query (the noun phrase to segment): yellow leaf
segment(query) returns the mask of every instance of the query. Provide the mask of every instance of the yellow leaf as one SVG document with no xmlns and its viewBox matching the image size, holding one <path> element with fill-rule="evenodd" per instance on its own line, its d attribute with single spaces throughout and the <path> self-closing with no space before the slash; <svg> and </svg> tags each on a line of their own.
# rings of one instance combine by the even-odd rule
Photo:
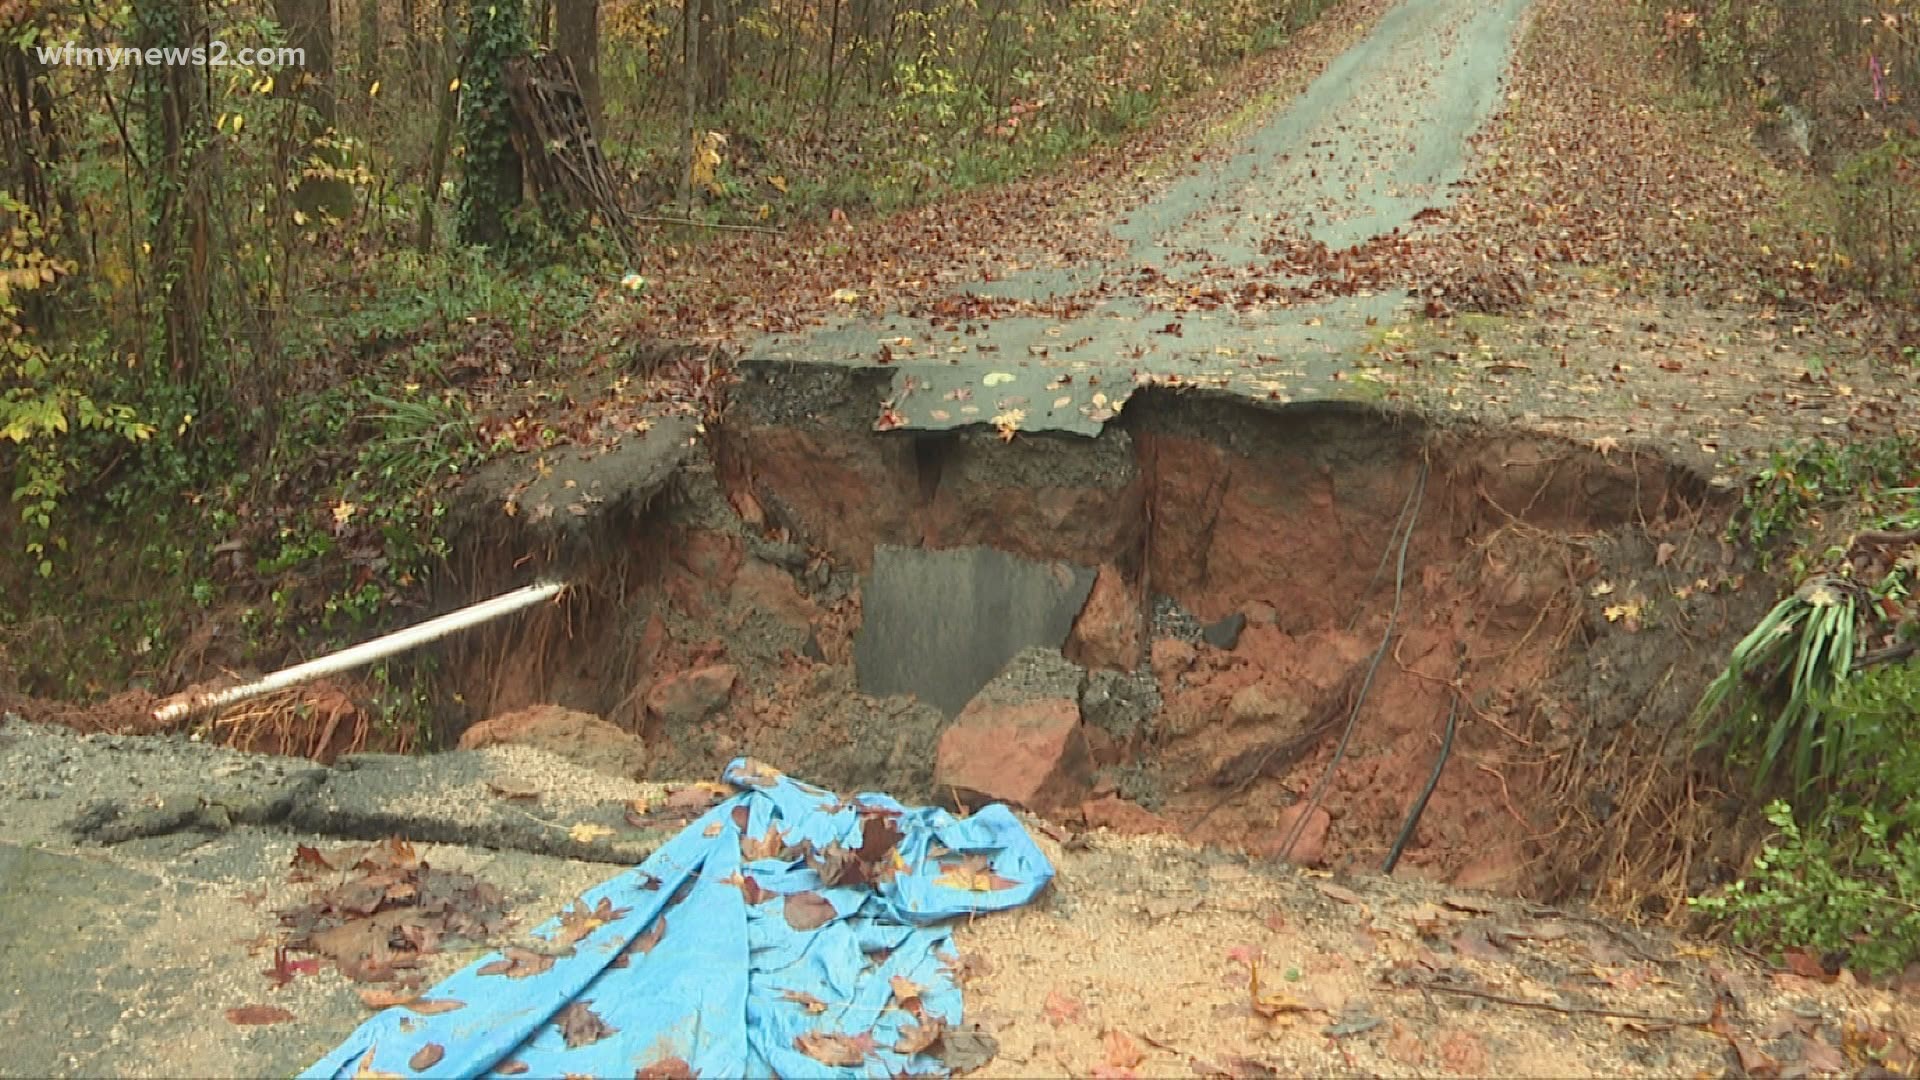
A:
<svg viewBox="0 0 1920 1080">
<path fill-rule="evenodd" d="M 337 526 L 343 526 L 353 517 L 357 510 L 357 505 L 349 501 L 342 500 L 332 507 L 332 515 Z"/>
<path fill-rule="evenodd" d="M 376 80 L 370 85 L 368 93 L 370 98 L 377 97 L 381 87 L 381 82 Z"/>
<path fill-rule="evenodd" d="M 236 114 L 233 117 L 232 129 L 233 133 L 237 135 L 240 131 L 244 124 L 244 116 Z"/>
<path fill-rule="evenodd" d="M 1013 381 L 1014 377 L 1012 374 L 1003 372 L 993 372 L 986 375 L 983 379 L 983 385 L 990 388 Z"/>
<path fill-rule="evenodd" d="M 766 203 L 761 203 L 757 209 L 756 215 L 759 220 L 766 220 L 770 218 L 771 214 L 771 209 L 770 205 Z"/>
<path fill-rule="evenodd" d="M 788 190 L 788 180 L 782 175 L 774 175 L 767 178 L 769 184 L 784 195 Z"/>
<path fill-rule="evenodd" d="M 1250 993 L 1253 1009 L 1257 1014 L 1270 1018 L 1278 1017 L 1284 1014 L 1311 1011 L 1311 1007 L 1300 1001 L 1284 994 L 1262 996 L 1259 980 L 1257 964 L 1251 964 L 1250 969 Z"/>
<path fill-rule="evenodd" d="M 568 837 L 578 843 L 592 843 L 614 834 L 612 829 L 597 824 L 581 822 L 574 825 L 568 830 Z"/>
<path fill-rule="evenodd" d="M 1054 401 L 1053 408 L 1060 409 L 1069 406 L 1072 402 L 1071 396 L 1061 396 Z"/>
<path fill-rule="evenodd" d="M 1011 441 L 1018 430 L 1026 415 L 1024 410 L 1010 409 L 993 417 L 992 422 L 996 428 L 1000 438 L 1004 441 Z"/>
</svg>

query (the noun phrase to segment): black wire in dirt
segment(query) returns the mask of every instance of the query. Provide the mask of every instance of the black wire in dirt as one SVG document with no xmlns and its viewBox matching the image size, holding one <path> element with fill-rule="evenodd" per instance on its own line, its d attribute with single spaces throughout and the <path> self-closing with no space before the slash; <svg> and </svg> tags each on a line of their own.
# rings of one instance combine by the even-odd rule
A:
<svg viewBox="0 0 1920 1080">
<path fill-rule="evenodd" d="M 1318 807 L 1332 778 L 1346 753 L 1360 713 L 1381 662 L 1389 649 L 1404 596 L 1406 556 L 1423 497 L 1430 466 L 1430 458 L 1423 457 L 1420 471 L 1402 511 L 1402 519 L 1394 531 L 1399 539 L 1392 604 L 1381 640 L 1371 659 L 1363 681 L 1356 694 L 1341 738 L 1332 757 L 1305 802 L 1303 811 L 1296 817 L 1279 849 L 1282 853 L 1291 853 L 1314 809 Z"/>
<path fill-rule="evenodd" d="M 1460 701 L 1458 691 L 1452 695 L 1442 743 L 1431 774 L 1411 809 L 1405 822 L 1382 867 L 1382 873 L 1391 875 L 1427 806 L 1448 761 L 1456 730 Z"/>
</svg>

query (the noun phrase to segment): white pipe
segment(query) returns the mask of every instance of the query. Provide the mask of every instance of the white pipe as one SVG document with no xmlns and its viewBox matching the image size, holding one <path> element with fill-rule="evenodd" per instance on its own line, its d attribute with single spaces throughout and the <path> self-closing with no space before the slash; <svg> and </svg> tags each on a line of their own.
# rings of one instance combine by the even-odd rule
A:
<svg viewBox="0 0 1920 1080">
<path fill-rule="evenodd" d="M 194 713 L 243 701 L 327 675 L 355 668 L 536 604 L 564 591 L 568 586 L 558 581 L 528 586 L 449 613 L 332 654 L 277 671 L 254 682 L 175 701 L 157 708 L 152 715 L 156 723 L 166 725 Z"/>
</svg>

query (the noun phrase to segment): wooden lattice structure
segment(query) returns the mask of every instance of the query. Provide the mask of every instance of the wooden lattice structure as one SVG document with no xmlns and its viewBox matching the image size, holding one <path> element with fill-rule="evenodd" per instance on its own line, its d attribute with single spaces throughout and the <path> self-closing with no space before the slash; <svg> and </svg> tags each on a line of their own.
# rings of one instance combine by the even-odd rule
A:
<svg viewBox="0 0 1920 1080">
<path fill-rule="evenodd" d="M 527 180 L 545 205 L 584 211 L 617 236 L 623 250 L 633 255 L 634 231 L 618 195 L 618 189 L 593 129 L 589 113 L 570 60 L 562 54 L 546 52 L 519 58 L 509 66 L 507 83 L 514 111 L 513 137 L 525 167 Z"/>
</svg>

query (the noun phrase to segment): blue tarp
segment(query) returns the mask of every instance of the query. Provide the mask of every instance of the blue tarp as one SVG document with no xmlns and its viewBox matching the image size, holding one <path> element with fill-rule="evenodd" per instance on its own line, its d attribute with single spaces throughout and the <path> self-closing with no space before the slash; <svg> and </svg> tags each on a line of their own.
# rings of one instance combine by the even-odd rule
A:
<svg viewBox="0 0 1920 1080">
<path fill-rule="evenodd" d="M 848 801 L 747 759 L 736 759 L 722 775 L 739 792 L 707 810 L 641 865 L 600 885 L 534 932 L 565 947 L 490 953 L 409 1004 L 378 1013 L 302 1076 L 333 1078 L 364 1072 L 430 1077 L 674 1074 L 682 1066 L 704 1077 L 881 1077 L 945 1072 L 938 1045 L 912 1053 L 937 1024 L 952 1032 L 962 1026 L 962 998 L 949 967 L 954 955 L 947 919 L 1024 905 L 1051 881 L 1053 869 L 1014 816 L 997 804 L 961 820 L 937 808 L 907 808 L 885 796 L 867 793 Z M 827 886 L 820 874 L 848 883 Z"/>
</svg>

